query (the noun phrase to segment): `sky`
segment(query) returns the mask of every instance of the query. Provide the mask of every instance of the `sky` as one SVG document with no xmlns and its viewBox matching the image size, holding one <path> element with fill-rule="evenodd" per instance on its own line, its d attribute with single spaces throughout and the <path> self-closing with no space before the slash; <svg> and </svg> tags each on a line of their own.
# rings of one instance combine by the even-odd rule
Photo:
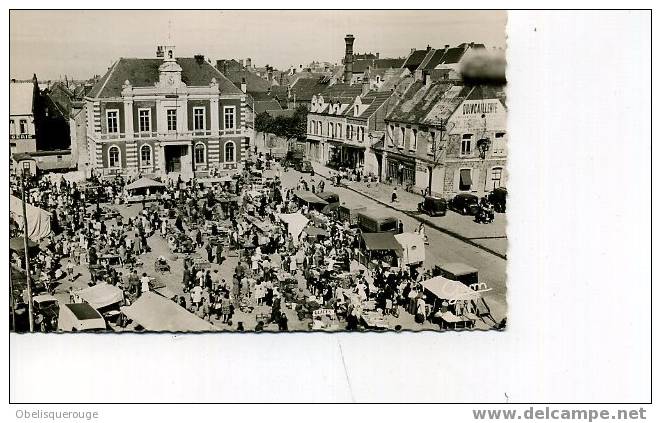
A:
<svg viewBox="0 0 661 423">
<path fill-rule="evenodd" d="M 482 43 L 489 47 L 506 47 L 506 11 L 218 11 L 24 11 L 10 11 L 10 78 L 27 79 L 36 73 L 40 80 L 53 80 L 62 78 L 87 79 L 96 74 L 102 75 L 120 57 L 155 57 L 156 46 L 166 44 L 170 35 L 178 57 L 191 57 L 198 53 L 215 60 L 225 58 L 244 59 L 250 57 L 254 65 L 261 66 L 269 64 L 279 69 L 308 64 L 314 60 L 339 63 L 344 55 L 344 37 L 348 32 L 355 36 L 354 53 L 379 52 L 381 57 L 404 57 L 414 48 L 454 46 L 463 42 Z"/>
</svg>

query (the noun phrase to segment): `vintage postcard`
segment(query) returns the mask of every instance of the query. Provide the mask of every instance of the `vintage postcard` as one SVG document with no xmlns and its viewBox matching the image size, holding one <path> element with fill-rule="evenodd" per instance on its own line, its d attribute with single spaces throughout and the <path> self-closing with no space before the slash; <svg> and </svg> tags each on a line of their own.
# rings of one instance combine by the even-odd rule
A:
<svg viewBox="0 0 661 423">
<path fill-rule="evenodd" d="M 217 332 L 502 330 L 506 328 L 507 188 L 506 11 L 11 11 L 10 16 L 10 202 L 11 332 Z"/>
</svg>

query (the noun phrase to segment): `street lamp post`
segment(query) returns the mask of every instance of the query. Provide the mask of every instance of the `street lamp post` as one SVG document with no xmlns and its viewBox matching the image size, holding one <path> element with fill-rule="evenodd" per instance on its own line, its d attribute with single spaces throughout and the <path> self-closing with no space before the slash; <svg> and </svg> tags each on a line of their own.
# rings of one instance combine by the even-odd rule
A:
<svg viewBox="0 0 661 423">
<path fill-rule="evenodd" d="M 28 298 L 28 310 L 29 328 L 30 332 L 34 332 L 33 308 L 32 299 L 31 279 L 29 258 L 28 241 L 27 215 L 26 208 L 26 188 L 25 181 L 26 175 L 30 170 L 30 164 L 26 160 L 23 164 L 21 182 L 22 180 L 22 203 L 23 225 L 24 250 L 25 260 L 26 281 Z"/>
</svg>

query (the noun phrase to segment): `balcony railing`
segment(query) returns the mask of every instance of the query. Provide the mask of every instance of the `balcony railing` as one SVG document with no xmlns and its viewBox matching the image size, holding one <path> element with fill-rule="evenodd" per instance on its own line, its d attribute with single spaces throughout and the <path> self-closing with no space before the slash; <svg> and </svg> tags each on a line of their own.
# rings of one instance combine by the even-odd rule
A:
<svg viewBox="0 0 661 423">
<path fill-rule="evenodd" d="M 178 140 L 189 140 L 202 138 L 217 137 L 224 135 L 243 135 L 243 129 L 234 129 L 232 130 L 220 130 L 216 131 L 208 130 L 169 131 L 160 132 L 154 131 L 148 132 L 142 131 L 134 132 L 132 137 L 125 133 L 94 133 L 97 139 L 102 141 L 142 139 L 140 140 L 151 139 Z"/>
</svg>

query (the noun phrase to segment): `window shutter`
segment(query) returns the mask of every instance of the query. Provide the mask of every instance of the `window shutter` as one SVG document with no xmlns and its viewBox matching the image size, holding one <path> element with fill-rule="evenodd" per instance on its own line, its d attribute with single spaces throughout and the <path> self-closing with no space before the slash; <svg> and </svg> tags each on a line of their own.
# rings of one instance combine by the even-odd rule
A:
<svg viewBox="0 0 661 423">
<path fill-rule="evenodd" d="M 454 176 L 453 191 L 458 192 L 459 190 L 459 189 L 460 169 L 455 169 Z"/>
</svg>

